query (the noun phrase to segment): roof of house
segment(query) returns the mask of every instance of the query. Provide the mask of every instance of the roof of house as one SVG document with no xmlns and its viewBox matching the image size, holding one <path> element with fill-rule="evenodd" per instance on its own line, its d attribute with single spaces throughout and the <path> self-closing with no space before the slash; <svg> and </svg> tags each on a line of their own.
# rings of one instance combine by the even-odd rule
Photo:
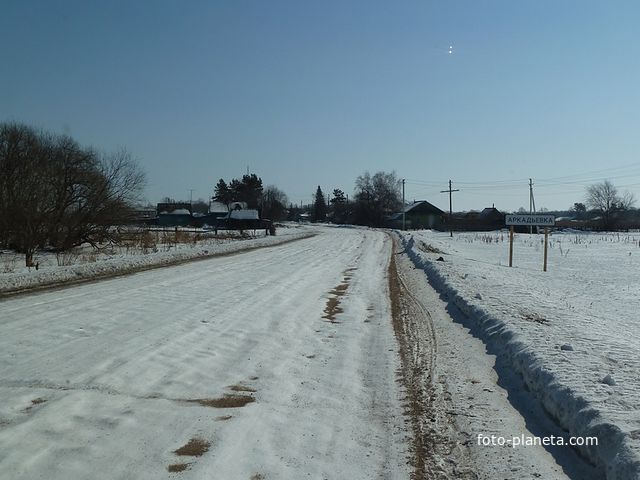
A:
<svg viewBox="0 0 640 480">
<path fill-rule="evenodd" d="M 209 210 L 210 213 L 227 213 L 229 210 L 228 206 L 222 202 L 214 201 L 213 203 L 212 201 Z"/>
<path fill-rule="evenodd" d="M 168 203 L 165 202 L 157 204 L 156 208 L 159 214 L 165 214 L 173 212 L 179 210 L 186 210 L 190 215 L 191 209 L 191 204 L 183 202 L 172 203 Z"/>
<path fill-rule="evenodd" d="M 501 212 L 494 207 L 486 207 L 488 208 L 484 208 L 480 214 L 481 217 L 492 216 L 501 216 L 502 214 Z"/>
<path fill-rule="evenodd" d="M 422 213 L 431 213 L 440 214 L 444 213 L 444 212 L 430 203 L 426 201 L 417 201 L 412 204 L 405 206 L 404 211 L 405 213 L 409 213 L 413 210 L 418 209 L 422 211 Z"/>
<path fill-rule="evenodd" d="M 229 218 L 237 220 L 259 220 L 259 215 L 257 210 L 247 209 L 241 209 L 239 210 L 232 210 L 229 214 Z"/>
<path fill-rule="evenodd" d="M 161 210 L 160 215 L 191 215 L 191 212 L 187 209 L 174 209 L 176 210 L 168 211 L 162 211 Z"/>
</svg>

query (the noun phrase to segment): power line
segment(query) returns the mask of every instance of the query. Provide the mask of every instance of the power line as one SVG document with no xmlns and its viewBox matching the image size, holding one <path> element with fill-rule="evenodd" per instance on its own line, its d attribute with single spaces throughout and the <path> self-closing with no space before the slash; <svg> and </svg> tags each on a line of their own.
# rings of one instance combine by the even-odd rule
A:
<svg viewBox="0 0 640 480">
<path fill-rule="evenodd" d="M 582 185 L 587 186 L 594 182 L 600 181 L 606 178 L 611 179 L 619 179 L 624 178 L 628 179 L 636 177 L 640 178 L 640 162 L 627 165 L 583 172 L 577 172 L 569 175 L 554 177 L 536 179 L 537 186 L 568 185 Z M 516 178 L 512 179 L 493 180 L 475 181 L 457 181 L 457 184 L 465 187 L 465 191 L 469 189 L 522 188 L 523 184 L 529 180 L 528 178 Z M 428 187 L 441 185 L 444 180 L 432 180 L 428 181 L 416 179 L 406 179 L 406 183 L 410 185 L 424 186 Z"/>
</svg>

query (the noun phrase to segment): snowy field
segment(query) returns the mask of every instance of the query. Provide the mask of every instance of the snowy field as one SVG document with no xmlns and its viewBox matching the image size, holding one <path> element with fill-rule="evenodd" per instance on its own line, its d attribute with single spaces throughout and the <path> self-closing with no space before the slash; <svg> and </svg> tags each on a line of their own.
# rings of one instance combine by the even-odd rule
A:
<svg viewBox="0 0 640 480">
<path fill-rule="evenodd" d="M 178 231 L 178 238 L 182 240 L 176 243 L 174 230 L 163 231 L 159 230 L 146 232 L 148 239 L 141 242 L 139 238 L 119 245 L 104 246 L 100 250 L 87 245 L 63 253 L 37 252 L 33 260 L 39 264 L 39 269 L 24 267 L 24 255 L 9 251 L 0 251 L 0 294 L 24 289 L 85 280 L 145 269 L 160 265 L 169 265 L 193 259 L 231 253 L 263 246 L 274 245 L 315 234 L 313 228 L 294 224 L 278 227 L 276 236 L 265 236 L 264 230 L 248 231 L 242 235 L 236 231 L 220 231 L 220 236 L 209 232 Z"/>
<path fill-rule="evenodd" d="M 508 268 L 508 233 L 456 233 L 452 239 L 447 233 L 422 231 L 403 234 L 406 248 L 416 265 L 426 270 L 433 283 L 467 315 L 477 321 L 480 331 L 490 350 L 506 361 L 522 375 L 532 395 L 539 399 L 548 413 L 561 427 L 574 436 L 598 436 L 599 446 L 582 449 L 582 455 L 605 471 L 608 479 L 640 479 L 640 309 L 640 234 L 553 233 L 550 237 L 548 273 L 543 272 L 543 235 L 516 234 L 514 245 L 514 268 Z"/>
<path fill-rule="evenodd" d="M 379 232 L 350 229 L 318 229 L 319 235 L 296 242 L 73 286 L 74 287 L 0 298 L 0 478 L 13 480 L 126 479 L 363 479 L 409 479 L 401 389 L 397 383 L 398 357 L 390 316 L 386 271 L 391 250 L 389 236 Z"/>
</svg>

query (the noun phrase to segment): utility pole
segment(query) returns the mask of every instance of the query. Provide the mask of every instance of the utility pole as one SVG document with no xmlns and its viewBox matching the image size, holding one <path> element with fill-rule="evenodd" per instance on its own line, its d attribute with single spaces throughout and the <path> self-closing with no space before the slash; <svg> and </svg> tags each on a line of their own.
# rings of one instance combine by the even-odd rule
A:
<svg viewBox="0 0 640 480">
<path fill-rule="evenodd" d="M 192 200 L 192 196 L 193 192 L 195 189 L 189 189 L 190 193 L 190 206 L 192 209 L 192 204 L 193 204 Z"/>
<path fill-rule="evenodd" d="M 449 223 L 450 229 L 450 237 L 454 236 L 453 235 L 452 228 L 453 227 L 452 222 L 452 193 L 457 191 L 458 193 L 459 189 L 452 189 L 452 182 L 453 181 L 449 180 L 449 189 L 444 191 L 439 192 L 442 193 L 449 193 L 450 207 Z"/>
<path fill-rule="evenodd" d="M 536 213 L 535 200 L 533 192 L 533 185 L 531 177 L 529 180 L 530 196 L 530 215 L 534 214 Z M 533 226 L 530 226 L 530 234 L 532 234 Z"/>
<path fill-rule="evenodd" d="M 402 209 L 403 207 L 402 214 L 402 230 L 405 231 L 406 229 L 406 214 L 405 209 L 406 211 L 405 198 L 405 180 L 403 177 L 402 182 Z"/>
</svg>

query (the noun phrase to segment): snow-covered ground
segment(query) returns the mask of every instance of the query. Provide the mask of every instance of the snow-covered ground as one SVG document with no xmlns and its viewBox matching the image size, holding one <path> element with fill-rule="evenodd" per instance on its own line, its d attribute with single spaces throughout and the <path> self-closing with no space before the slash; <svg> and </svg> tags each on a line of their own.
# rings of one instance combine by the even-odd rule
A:
<svg viewBox="0 0 640 480">
<path fill-rule="evenodd" d="M 385 233 L 359 228 L 304 227 L 278 230 L 278 236 L 238 241 L 168 252 L 111 259 L 118 273 L 135 267 L 129 262 L 144 258 L 163 263 L 245 249 L 241 255 L 221 256 L 135 273 L 69 287 L 0 298 L 0 479 L 137 478 L 236 478 L 240 479 L 321 478 L 335 479 L 410 478 L 416 425 L 430 434 L 432 467 L 446 479 L 503 478 L 586 478 L 637 479 L 640 423 L 639 361 L 640 331 L 633 318 L 638 307 L 640 235 L 553 234 L 547 273 L 542 272 L 542 237 L 517 234 L 513 268 L 507 268 L 508 233 L 448 234 L 417 232 L 400 234 L 405 248 L 393 257 L 415 307 L 416 317 L 406 323 L 406 341 L 414 341 L 407 351 L 422 355 L 427 392 L 425 418 L 412 426 L 408 392 L 397 376 L 402 370 L 392 324 L 387 273 L 392 243 Z M 478 447 L 476 435 L 558 435 L 598 436 L 599 446 L 580 452 L 598 468 L 582 466 L 574 453 L 542 448 Z M 98 262 L 0 276 L 53 274 L 54 281 L 69 279 L 62 272 L 76 268 L 88 279 Z M 424 269 L 443 297 L 430 290 L 420 269 Z M 268 245 L 311 234 L 315 236 L 280 245 Z M 473 333 L 488 345 L 488 355 Z M 419 269 L 412 270 L 404 252 Z"/>
<path fill-rule="evenodd" d="M 315 230 L 311 227 L 288 224 L 277 229 L 277 236 L 265 236 L 263 230 L 257 230 L 255 234 L 240 236 L 238 231 L 222 231 L 220 236 L 205 236 L 213 233 L 202 232 L 203 238 L 194 242 L 174 243 L 160 243 L 165 235 L 172 236 L 174 230 L 147 232 L 150 237 L 149 247 L 118 245 L 98 250 L 89 246 L 58 254 L 47 252 L 38 252 L 33 260 L 39 264 L 39 269 L 24 267 L 24 256 L 10 251 L 0 251 L 0 293 L 4 293 L 32 288 L 93 279 L 164 265 L 170 265 L 190 260 L 231 253 L 259 247 L 273 245 L 313 235 Z M 180 232 L 186 237 L 190 233 Z"/>
<path fill-rule="evenodd" d="M 401 390 L 396 380 L 397 348 L 391 323 L 386 275 L 391 242 L 384 233 L 357 229 L 321 230 L 319 236 L 230 256 L 222 256 L 66 288 L 4 298 L 0 303 L 0 477 L 13 480 L 126 479 L 178 478 L 183 479 L 409 479 Z"/>
<path fill-rule="evenodd" d="M 538 399 L 549 415 L 572 436 L 598 436 L 598 447 L 582 448 L 581 454 L 604 471 L 608 479 L 634 479 L 640 477 L 640 324 L 638 317 L 640 306 L 640 234 L 608 234 L 554 233 L 550 238 L 549 271 L 542 272 L 543 252 L 542 235 L 516 234 L 514 249 L 514 268 L 508 268 L 508 233 L 456 233 L 452 239 L 445 233 L 422 231 L 402 234 L 406 248 L 417 267 L 424 268 L 435 285 L 477 324 L 479 332 L 493 353 L 523 377 L 532 396 Z M 522 392 L 509 392 L 515 396 Z"/>
</svg>

